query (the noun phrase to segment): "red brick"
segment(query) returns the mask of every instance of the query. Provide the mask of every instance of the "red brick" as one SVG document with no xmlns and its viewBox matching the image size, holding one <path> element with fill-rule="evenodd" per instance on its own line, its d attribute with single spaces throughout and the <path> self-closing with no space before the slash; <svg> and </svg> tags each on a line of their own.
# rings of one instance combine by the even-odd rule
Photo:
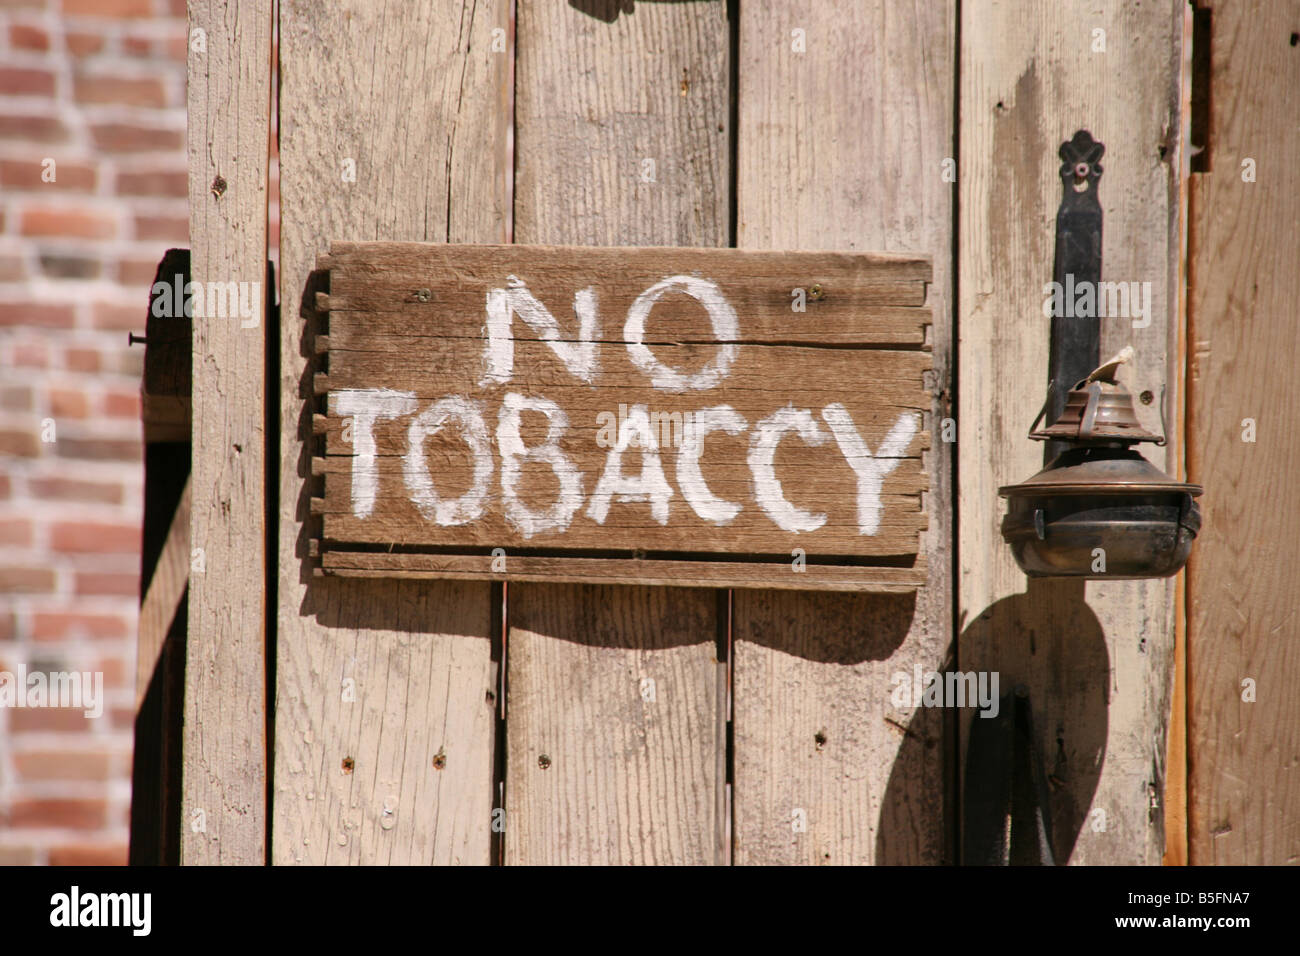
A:
<svg viewBox="0 0 1300 956">
<path fill-rule="evenodd" d="M 138 215 L 135 218 L 135 238 L 140 239 L 156 239 L 184 243 L 189 240 L 189 222 L 187 217 L 148 216 Z"/>
<path fill-rule="evenodd" d="M 26 547 L 31 546 L 33 538 L 33 526 L 31 520 L 20 518 L 0 519 L 0 545 L 9 545 Z"/>
<path fill-rule="evenodd" d="M 45 343 L 37 341 L 26 341 L 14 345 L 12 354 L 13 362 L 16 366 L 34 368 L 46 368 L 49 364 L 49 351 Z"/>
<path fill-rule="evenodd" d="M 11 24 L 9 31 L 10 44 L 13 48 L 40 51 L 48 51 L 50 43 L 47 32 L 34 26 L 18 24 Z"/>
<path fill-rule="evenodd" d="M 12 708 L 9 713 L 9 728 L 11 732 L 84 732 L 92 728 L 94 722 L 85 716 L 84 708 L 24 708 Z"/>
<path fill-rule="evenodd" d="M 160 77 L 129 77 L 91 76 L 82 74 L 77 76 L 74 82 L 74 93 L 77 101 L 92 104 L 110 104 L 141 107 L 163 107 L 166 103 L 166 92 Z"/>
<path fill-rule="evenodd" d="M 110 303 L 95 303 L 92 309 L 92 320 L 95 328 L 113 330 L 143 330 L 147 319 L 148 305 L 142 298 L 142 305 L 122 305 Z"/>
<path fill-rule="evenodd" d="M 0 454 L 30 458 L 38 457 L 40 453 L 40 442 L 37 434 L 31 431 L 11 429 L 0 429 Z"/>
<path fill-rule="evenodd" d="M 70 371 L 83 372 L 98 372 L 101 364 L 99 354 L 96 350 L 80 348 L 69 348 L 65 354 L 65 365 Z"/>
<path fill-rule="evenodd" d="M 151 288 L 155 277 L 158 263 L 156 259 L 128 259 L 118 261 L 117 276 L 119 283 L 124 285 Z"/>
<path fill-rule="evenodd" d="M 33 389 L 26 386 L 6 386 L 0 388 L 0 409 L 15 411 L 30 411 L 33 406 Z"/>
<path fill-rule="evenodd" d="M 39 255 L 39 261 L 42 273 L 52 278 L 65 279 L 92 279 L 100 276 L 101 260 L 95 257 L 47 251 L 42 251 Z"/>
<path fill-rule="evenodd" d="M 14 639 L 16 634 L 16 622 L 15 615 L 4 611 L 0 611 L 0 641 L 10 641 Z M 11 669 L 4 660 L 0 657 L 0 671 L 7 671 Z"/>
<path fill-rule="evenodd" d="M 110 461 L 124 461 L 139 465 L 142 460 L 142 443 L 140 439 L 114 439 L 70 438 L 60 437 L 54 446 L 56 455 L 66 458 Z"/>
<path fill-rule="evenodd" d="M 35 498 L 46 500 L 77 501 L 111 504 L 120 504 L 123 499 L 123 486 L 116 482 L 104 482 L 62 477 L 29 478 L 28 489 Z"/>
<path fill-rule="evenodd" d="M 127 621 L 119 615 L 82 613 L 67 611 L 38 611 L 32 615 L 31 633 L 34 639 L 40 641 L 54 641 L 83 638 L 102 639 L 113 639 L 130 636 Z"/>
<path fill-rule="evenodd" d="M 0 474 L 0 500 L 7 499 L 11 496 L 11 484 L 9 476 L 5 474 Z M 3 629 L 0 627 L 0 640 L 4 639 Z"/>
<path fill-rule="evenodd" d="M 102 752 L 43 750 L 15 754 L 14 761 L 18 775 L 27 780 L 59 780 L 104 781 L 110 778 L 112 760 L 109 754 Z"/>
<path fill-rule="evenodd" d="M 123 50 L 127 55 L 141 58 L 150 56 L 151 52 L 151 45 L 150 40 L 146 37 L 135 35 L 130 35 L 123 38 L 122 44 Z"/>
<path fill-rule="evenodd" d="M 144 348 L 129 348 L 123 347 L 118 349 L 112 349 L 102 355 L 104 368 L 106 372 L 128 377 L 138 381 L 143 374 L 143 360 Z"/>
<path fill-rule="evenodd" d="M 30 302 L 0 303 L 0 326 L 33 326 L 49 328 L 72 328 L 75 324 L 75 315 L 73 307 L 69 305 Z"/>
<path fill-rule="evenodd" d="M 94 829 L 104 825 L 106 818 L 106 801 L 102 799 L 58 799 L 43 798 L 18 800 L 12 803 L 7 818 L 10 827 L 33 827 L 83 829 Z M 80 718 L 82 712 L 75 711 Z"/>
<path fill-rule="evenodd" d="M 102 34 L 88 33 L 76 33 L 70 32 L 65 35 L 65 41 L 69 50 L 74 56 L 83 57 L 100 52 L 104 45 L 104 38 Z"/>
<path fill-rule="evenodd" d="M 88 553 L 121 554 L 139 553 L 141 543 L 141 529 L 138 525 L 83 521 L 54 523 L 50 531 L 51 548 L 56 551 L 66 553 Z"/>
<path fill-rule="evenodd" d="M 112 217 L 102 214 L 74 208 L 42 207 L 28 207 L 22 212 L 21 233 L 31 236 L 68 236 L 93 239 L 112 238 L 116 232 L 116 223 Z"/>
<path fill-rule="evenodd" d="M 153 0 L 63 0 L 63 12 L 65 16 L 82 16 L 124 18 L 148 17 L 153 15 Z"/>
<path fill-rule="evenodd" d="M 46 568 L 8 567 L 0 566 L 0 593 L 51 593 L 55 586 L 55 575 L 53 570 Z"/>
<path fill-rule="evenodd" d="M 77 572 L 75 579 L 75 592 L 79 595 L 102 595 L 139 596 L 139 575 L 128 573 Z M 0 570 L 0 576 L 4 572 Z"/>
<path fill-rule="evenodd" d="M 109 718 L 111 726 L 118 730 L 129 730 L 134 727 L 136 716 L 135 707 L 121 706 L 106 708 L 106 714 Z"/>
<path fill-rule="evenodd" d="M 26 268 L 22 256 L 0 254 L 0 281 L 20 281 L 26 277 Z M 0 211 L 0 230 L 3 230 L 3 222 L 4 218 L 3 211 Z"/>
<path fill-rule="evenodd" d="M 135 673 L 133 660 L 130 669 L 121 657 L 107 657 L 97 661 L 94 670 L 102 673 L 106 688 L 119 688 L 128 687 L 134 690 Z"/>
<path fill-rule="evenodd" d="M 157 151 L 176 152 L 184 147 L 184 136 L 182 131 L 127 123 L 106 123 L 92 126 L 91 131 L 96 147 L 109 152 L 130 152 Z"/>
<path fill-rule="evenodd" d="M 51 413 L 56 419 L 69 418 L 85 418 L 89 411 L 89 403 L 84 393 L 78 390 L 51 388 L 48 393 L 49 408 Z"/>
<path fill-rule="evenodd" d="M 2 115 L 0 119 L 0 138 L 5 140 L 26 139 L 42 142 L 60 142 L 67 139 L 67 131 L 62 122 L 48 115 Z"/>
<path fill-rule="evenodd" d="M 122 844 L 104 845 L 85 844 L 52 847 L 49 852 L 49 866 L 103 867 L 110 866 L 128 866 L 128 847 Z"/>
<path fill-rule="evenodd" d="M 189 41 L 187 36 L 181 36 L 168 36 L 164 42 L 164 48 L 167 58 L 179 62 L 187 62 L 189 50 Z"/>
<path fill-rule="evenodd" d="M 109 390 L 105 392 L 103 403 L 103 413 L 111 417 L 139 419 L 141 415 L 141 401 L 139 392 L 134 390 Z"/>
<path fill-rule="evenodd" d="M 0 866 L 6 867 L 27 866 L 32 866 L 36 864 L 36 852 L 34 846 L 0 846 Z"/>
<path fill-rule="evenodd" d="M 25 68 L 10 68 L 0 67 L 0 89 L 9 95 L 53 96 L 55 89 L 55 79 L 53 73 L 46 70 Z"/>
<path fill-rule="evenodd" d="M 46 169 L 42 161 L 0 160 L 0 184 L 7 188 L 37 191 L 42 189 L 76 191 L 93 191 L 96 184 L 96 170 L 93 166 L 69 162 L 59 162 L 55 156 L 54 182 L 46 182 L 42 177 Z"/>
<path fill-rule="evenodd" d="M 116 190 L 119 195 L 168 197 L 177 198 L 188 198 L 188 173 L 182 170 L 171 171 L 119 173 Z"/>
</svg>

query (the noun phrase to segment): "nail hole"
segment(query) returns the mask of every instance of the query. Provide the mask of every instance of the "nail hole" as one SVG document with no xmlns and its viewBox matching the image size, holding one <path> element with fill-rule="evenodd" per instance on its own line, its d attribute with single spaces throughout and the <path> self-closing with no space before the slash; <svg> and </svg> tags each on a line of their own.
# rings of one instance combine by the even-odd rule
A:
<svg viewBox="0 0 1300 956">
<path fill-rule="evenodd" d="M 551 765 L 551 758 L 545 754 L 539 755 L 538 762 L 539 768 L 544 770 L 549 768 Z"/>
<path fill-rule="evenodd" d="M 825 745 L 827 741 L 827 736 L 825 730 L 819 730 L 814 734 L 814 738 L 816 749 L 820 751 Z"/>
<path fill-rule="evenodd" d="M 222 176 L 218 175 L 214 179 L 211 186 L 211 191 L 215 198 L 220 198 L 228 188 L 228 184 Z"/>
<path fill-rule="evenodd" d="M 440 747 L 439 751 L 433 758 L 432 765 L 435 769 L 440 770 L 444 769 L 446 765 L 446 761 L 445 748 Z"/>
<path fill-rule="evenodd" d="M 354 759 L 350 757 L 343 758 L 341 765 L 342 772 L 345 774 L 353 774 L 355 763 Z"/>
<path fill-rule="evenodd" d="M 1148 390 L 1144 390 L 1139 397 L 1142 404 L 1146 405 L 1150 405 L 1154 398 L 1152 391 Z"/>
</svg>

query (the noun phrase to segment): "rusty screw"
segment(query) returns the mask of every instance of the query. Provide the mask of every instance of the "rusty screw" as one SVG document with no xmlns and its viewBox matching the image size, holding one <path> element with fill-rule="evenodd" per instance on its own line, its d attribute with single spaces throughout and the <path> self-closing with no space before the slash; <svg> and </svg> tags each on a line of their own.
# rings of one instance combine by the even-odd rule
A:
<svg viewBox="0 0 1300 956">
<path fill-rule="evenodd" d="M 538 764 L 540 768 L 544 770 L 549 768 L 551 765 L 551 758 L 545 754 L 541 754 L 538 759 Z"/>
<path fill-rule="evenodd" d="M 431 298 L 431 290 L 427 289 L 419 289 L 414 294 L 417 300 L 423 303 L 429 302 Z"/>
</svg>

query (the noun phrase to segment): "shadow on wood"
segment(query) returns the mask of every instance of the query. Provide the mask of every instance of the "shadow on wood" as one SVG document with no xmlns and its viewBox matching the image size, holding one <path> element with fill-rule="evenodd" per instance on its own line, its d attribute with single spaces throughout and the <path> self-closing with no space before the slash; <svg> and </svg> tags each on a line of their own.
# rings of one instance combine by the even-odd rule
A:
<svg viewBox="0 0 1300 956">
<path fill-rule="evenodd" d="M 970 622 L 961 634 L 961 670 L 997 672 L 1002 695 L 1023 684 L 1033 702 L 1034 738 L 1046 777 L 1052 828 L 1052 843 L 1058 863 L 1067 863 L 1087 818 L 1103 767 L 1107 739 L 1111 693 L 1111 665 L 1102 626 L 1085 600 L 1085 581 L 1030 579 L 1027 592 L 999 600 Z M 982 719 L 974 709 L 959 714 L 962 730 L 960 754 L 966 755 L 973 721 Z M 963 777 L 965 789 L 973 784 L 969 771 Z"/>
</svg>

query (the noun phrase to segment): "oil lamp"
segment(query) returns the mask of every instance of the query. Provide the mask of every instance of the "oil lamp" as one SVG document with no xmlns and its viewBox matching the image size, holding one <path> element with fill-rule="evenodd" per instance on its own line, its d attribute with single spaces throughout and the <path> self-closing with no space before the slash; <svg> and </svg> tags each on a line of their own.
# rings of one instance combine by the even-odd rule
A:
<svg viewBox="0 0 1300 956">
<path fill-rule="evenodd" d="M 1036 428 L 1044 413 L 1031 425 L 1030 439 L 1061 442 L 1064 449 L 1044 469 L 1024 482 L 999 488 L 999 494 L 1009 500 L 1001 531 L 1020 567 L 1030 576 L 1080 576 L 1100 578 L 1147 578 L 1171 576 L 1184 566 L 1202 520 L 1194 498 L 1203 492 L 1201 486 L 1173 480 L 1134 449 L 1141 442 L 1164 444 L 1165 438 L 1143 430 L 1136 417 L 1131 392 L 1117 381 L 1116 372 L 1133 354 L 1127 347 L 1119 356 L 1099 368 L 1069 391 L 1062 414 L 1051 426 Z"/>
<path fill-rule="evenodd" d="M 998 489 L 1009 505 L 1000 529 L 1020 567 L 1031 577 L 1074 576 L 1097 578 L 1153 578 L 1173 575 L 1184 566 L 1202 521 L 1195 499 L 1204 489 L 1169 477 L 1142 456 L 1134 447 L 1147 441 L 1163 445 L 1166 438 L 1146 432 L 1137 421 L 1131 393 L 1117 379 L 1118 370 L 1134 355 L 1130 346 L 1110 361 L 1099 365 L 1100 324 L 1097 315 L 1052 314 L 1048 396 L 1028 437 L 1047 442 L 1044 468 L 1028 480 Z M 1060 146 L 1063 198 L 1056 218 L 1055 287 L 1092 285 L 1095 290 L 1100 279 L 1102 210 L 1097 197 L 1104 146 L 1083 129 Z"/>
</svg>

